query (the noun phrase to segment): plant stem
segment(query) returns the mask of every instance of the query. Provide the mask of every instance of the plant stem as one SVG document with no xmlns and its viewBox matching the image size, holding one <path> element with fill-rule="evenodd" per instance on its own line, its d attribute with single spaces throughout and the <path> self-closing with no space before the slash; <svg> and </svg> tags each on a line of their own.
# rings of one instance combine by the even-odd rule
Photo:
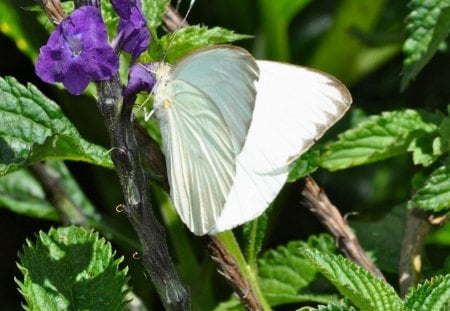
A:
<svg viewBox="0 0 450 311">
<path fill-rule="evenodd" d="M 213 253 L 213 258 L 219 265 L 222 272 L 232 285 L 244 305 L 250 310 L 263 310 L 267 311 L 272 310 L 265 299 L 259 286 L 256 273 L 247 263 L 235 238 L 231 230 L 216 234 L 215 236 L 211 236 L 213 243 L 210 247 Z"/>
<path fill-rule="evenodd" d="M 139 148 L 134 133 L 132 110 L 132 103 L 122 103 L 121 86 L 118 75 L 110 80 L 97 83 L 98 93 L 98 107 L 104 119 L 110 138 L 112 146 L 111 155 L 121 183 L 126 203 L 125 214 L 134 228 L 143 246 L 143 263 L 153 282 L 161 298 L 166 310 L 190 310 L 190 298 L 187 291 L 182 284 L 176 272 L 168 251 L 164 229 L 157 221 L 151 206 L 150 193 L 149 178 L 144 171 L 139 153 Z"/>
</svg>

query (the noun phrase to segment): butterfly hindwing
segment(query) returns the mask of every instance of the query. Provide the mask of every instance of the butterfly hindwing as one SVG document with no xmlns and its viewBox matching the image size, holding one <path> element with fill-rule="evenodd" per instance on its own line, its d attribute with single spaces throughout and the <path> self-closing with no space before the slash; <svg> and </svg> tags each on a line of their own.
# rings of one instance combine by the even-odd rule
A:
<svg viewBox="0 0 450 311">
<path fill-rule="evenodd" d="M 241 153 L 236 160 L 236 176 L 233 181 L 233 186 L 227 198 L 224 210 L 216 222 L 214 232 L 224 231 L 251 220 L 262 214 L 277 195 L 286 181 L 289 173 L 289 165 L 310 148 L 313 143 L 346 112 L 351 103 L 351 97 L 349 91 L 335 78 L 321 72 L 302 67 L 268 61 L 257 61 L 260 71 L 260 75 L 257 87 L 257 95 L 253 117 L 246 141 Z"/>
</svg>

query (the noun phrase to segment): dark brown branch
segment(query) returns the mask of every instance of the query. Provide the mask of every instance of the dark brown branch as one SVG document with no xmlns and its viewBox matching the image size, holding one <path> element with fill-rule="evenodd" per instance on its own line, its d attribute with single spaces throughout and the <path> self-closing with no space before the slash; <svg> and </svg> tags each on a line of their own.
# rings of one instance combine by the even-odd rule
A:
<svg viewBox="0 0 450 311">
<path fill-rule="evenodd" d="M 350 259 L 380 278 L 384 279 L 383 275 L 366 254 L 360 244 L 357 238 L 339 211 L 330 201 L 325 193 L 315 182 L 311 177 L 307 177 L 305 183 L 304 189 L 302 190 L 303 202 L 309 209 L 335 237 L 342 252 Z"/>
<path fill-rule="evenodd" d="M 212 242 L 208 246 L 212 258 L 218 265 L 219 272 L 226 278 L 239 298 L 246 308 L 247 310 L 254 311 L 259 311 L 263 309 L 253 291 L 246 278 L 242 274 L 234 258 L 230 256 L 226 248 L 216 236 L 211 236 Z"/>
<path fill-rule="evenodd" d="M 400 258 L 399 273 L 400 296 L 404 297 L 411 286 L 415 286 L 419 282 L 422 271 L 422 252 L 425 240 L 426 237 L 431 227 L 426 211 L 414 208 L 407 211 L 408 213 L 402 245 Z"/>
</svg>

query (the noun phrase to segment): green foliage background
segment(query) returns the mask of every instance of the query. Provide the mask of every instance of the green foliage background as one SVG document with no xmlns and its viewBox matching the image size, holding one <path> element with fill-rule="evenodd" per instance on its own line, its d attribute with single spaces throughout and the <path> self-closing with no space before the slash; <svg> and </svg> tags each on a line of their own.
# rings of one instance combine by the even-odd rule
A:
<svg viewBox="0 0 450 311">
<path fill-rule="evenodd" d="M 421 8 L 420 13 L 437 18 L 435 8 L 440 6 L 448 16 L 449 1 L 430 1 L 435 4 L 428 11 L 422 7 L 422 1 L 298 0 L 241 0 L 237 1 L 217 0 L 198 0 L 187 20 L 193 25 L 219 26 L 254 37 L 234 43 L 249 49 L 255 57 L 289 62 L 322 70 L 334 75 L 350 88 L 354 101 L 351 112 L 320 141 L 319 145 L 331 139 L 344 130 L 354 126 L 369 115 L 406 108 L 419 109 L 428 113 L 433 120 L 436 110 L 446 116 L 450 95 L 449 53 L 446 47 L 446 33 L 419 35 L 416 31 L 433 28 L 415 20 L 410 8 Z M 374 163 L 331 173 L 320 168 L 313 175 L 342 213 L 357 213 L 349 218 L 364 247 L 375 256 L 375 261 L 396 287 L 398 259 L 407 202 L 421 205 L 427 199 L 437 197 L 433 191 L 422 190 L 426 194 L 412 202 L 413 185 L 420 179 L 416 174 L 419 166 L 431 165 L 433 158 L 425 151 L 421 155 L 415 148 L 412 155 L 407 153 L 412 144 L 407 135 L 418 130 L 443 133 L 440 137 L 448 137 L 444 122 L 440 129 L 422 125 L 420 116 L 402 111 L 410 117 L 406 132 L 396 133 L 395 145 L 379 146 L 360 163 Z M 93 99 L 87 96 L 74 97 L 59 89 L 42 83 L 35 75 L 31 59 L 36 57 L 38 48 L 48 40 L 45 28 L 51 25 L 35 20 L 36 12 L 25 9 L 35 5 L 31 0 L 2 0 L 0 4 L 0 76 L 12 75 L 24 84 L 31 82 L 61 106 L 63 112 L 85 139 L 108 148 L 109 141 Z M 151 311 L 161 307 L 157 297 L 150 289 L 139 263 L 131 258 L 135 250 L 128 241 L 136 239 L 124 217 L 116 213 L 115 206 L 123 202 L 117 177 L 113 171 L 79 162 L 67 162 L 68 167 L 103 219 L 96 229 L 111 228 L 122 234 L 122 238 L 112 240 L 113 246 L 123 256 L 130 273 L 134 290 L 145 302 Z M 222 279 L 215 272 L 215 267 L 208 257 L 206 250 L 207 239 L 195 238 L 177 223 L 177 218 L 165 208 L 167 198 L 155 195 L 155 202 L 162 206 L 159 217 L 170 224 L 169 240 L 176 258 L 184 258 L 178 264 L 180 273 L 192 287 L 192 293 L 199 305 L 212 307 L 219 302 L 229 298 L 230 290 Z M 3 238 L 0 266 L 0 298 L 3 310 L 18 310 L 21 300 L 12 277 L 20 274 L 15 265 L 16 255 L 27 237 L 41 229 L 45 231 L 59 224 L 49 211 L 45 220 L 24 216 L 6 209 L 0 209 L 0 228 Z M 262 248 L 262 252 L 295 240 L 307 240 L 310 235 L 325 232 L 323 228 L 306 209 L 299 204 L 301 183 L 289 183 L 274 204 L 268 222 L 268 230 Z M 431 232 L 426 248 L 425 272 L 431 275 L 440 269 L 442 273 L 449 273 L 450 229 L 448 225 Z M 448 176 L 447 162 L 440 161 L 422 173 Z M 419 74 L 413 63 L 422 57 L 425 52 L 430 60 Z M 348 134 L 347 145 L 361 136 L 354 132 Z M 395 113 L 382 116 L 395 122 Z M 377 152 L 387 151 L 389 156 L 377 157 Z M 371 119 L 374 129 L 382 121 Z M 110 238 L 113 233 L 105 229 L 102 234 Z M 6 192 L 0 192 L 0 200 L 3 205 Z M 412 48 L 414 44 L 424 47 L 424 51 Z M 440 209 L 448 208 L 444 197 Z M 206 280 L 208 285 L 192 286 Z M 181 12 L 186 11 L 186 0 L 181 7 Z M 407 37 L 408 43 L 403 54 L 402 49 Z M 407 76 L 416 77 L 415 81 L 408 81 Z M 263 258 L 267 261 L 271 254 L 266 253 Z M 390 258 L 382 258 L 385 253 L 391 254 Z M 270 288 L 270 279 L 265 285 Z M 440 165 L 444 168 L 434 171 Z"/>
</svg>

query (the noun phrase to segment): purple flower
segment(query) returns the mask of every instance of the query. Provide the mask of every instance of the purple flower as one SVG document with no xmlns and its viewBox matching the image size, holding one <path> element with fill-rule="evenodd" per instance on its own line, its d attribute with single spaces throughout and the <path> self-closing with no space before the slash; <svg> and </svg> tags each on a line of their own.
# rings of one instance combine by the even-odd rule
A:
<svg viewBox="0 0 450 311">
<path fill-rule="evenodd" d="M 69 92 L 76 95 L 81 94 L 85 89 L 91 80 L 105 80 L 109 79 L 117 72 L 119 64 L 119 60 L 113 49 L 109 46 L 106 27 L 101 17 L 100 11 L 96 7 L 90 6 L 84 6 L 77 9 L 68 17 L 63 20 L 51 35 L 46 45 L 41 48 L 36 64 L 36 73 L 43 81 L 51 83 L 58 82 L 62 82 Z"/>
<path fill-rule="evenodd" d="M 124 91 L 124 96 L 127 98 L 140 92 L 151 92 L 156 82 L 155 74 L 154 73 L 156 68 L 155 63 L 151 63 L 143 64 L 145 63 L 140 63 L 135 65 L 130 68 L 128 83 L 127 87 Z"/>
<path fill-rule="evenodd" d="M 132 55 L 132 64 L 136 61 L 140 54 L 148 48 L 150 39 L 150 33 L 146 24 L 146 20 L 141 8 L 141 4 L 140 0 L 111 0 L 111 3 L 120 18 L 118 29 L 118 34 L 116 39 L 120 48 Z"/>
</svg>

